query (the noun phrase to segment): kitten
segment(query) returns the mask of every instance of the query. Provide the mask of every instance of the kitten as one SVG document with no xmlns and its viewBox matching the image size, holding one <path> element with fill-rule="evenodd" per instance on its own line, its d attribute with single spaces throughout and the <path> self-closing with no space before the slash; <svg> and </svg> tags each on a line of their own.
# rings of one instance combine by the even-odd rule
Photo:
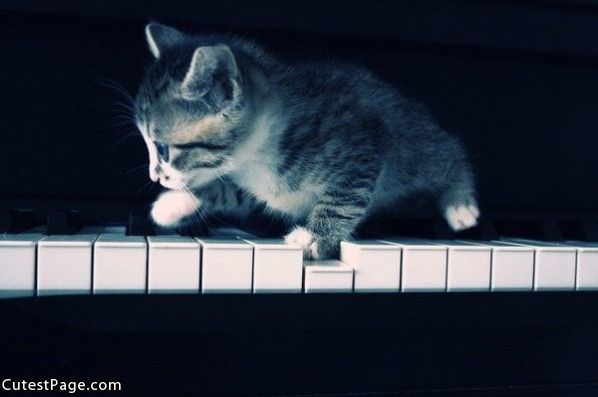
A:
<svg viewBox="0 0 598 397">
<path fill-rule="evenodd" d="M 375 78 L 370 72 L 353 66 L 319 63 L 289 65 L 281 62 L 251 42 L 228 36 L 186 35 L 171 27 L 153 23 L 146 27 L 147 42 L 155 59 L 140 87 L 136 99 L 136 121 L 147 145 L 150 160 L 149 177 L 168 189 L 153 204 L 151 215 L 156 225 L 175 227 L 189 221 L 197 211 L 234 213 L 240 216 L 261 205 L 295 225 L 285 241 L 303 246 L 305 258 L 328 258 L 337 255 L 340 241 L 350 239 L 357 226 L 369 216 L 381 210 L 394 207 L 412 193 L 428 192 L 434 195 L 447 223 L 456 231 L 474 226 L 479 216 L 472 173 L 465 153 L 459 141 L 446 133 L 422 107 L 406 100 L 391 86 Z"/>
</svg>

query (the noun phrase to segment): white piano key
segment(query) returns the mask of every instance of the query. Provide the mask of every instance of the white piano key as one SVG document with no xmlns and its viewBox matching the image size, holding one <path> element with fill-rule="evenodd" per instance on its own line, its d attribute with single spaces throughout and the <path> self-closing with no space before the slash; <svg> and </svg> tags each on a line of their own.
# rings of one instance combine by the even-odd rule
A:
<svg viewBox="0 0 598 397">
<path fill-rule="evenodd" d="M 192 238 L 172 235 L 167 236 L 153 236 L 147 237 L 148 245 L 148 293 L 198 293 L 200 282 L 200 244 Z"/>
<path fill-rule="evenodd" d="M 105 233 L 99 236 L 94 245 L 93 294 L 114 293 L 145 293 L 146 289 L 147 267 L 147 244 L 145 238 L 140 236 L 129 236 L 122 234 Z"/>
<path fill-rule="evenodd" d="M 201 244 L 202 254 L 202 279 L 201 288 L 203 293 L 250 293 L 252 289 L 253 247 L 247 242 L 237 239 L 200 238 L 196 240 Z"/>
<path fill-rule="evenodd" d="M 274 292 L 283 293 L 299 293 L 302 291 L 303 273 L 303 253 L 300 246 L 286 244 L 283 240 L 263 239 L 251 239 L 246 241 L 252 245 L 254 250 L 253 255 L 253 291 L 256 293 L 270 293 Z"/>
<path fill-rule="evenodd" d="M 39 234 L 2 234 L 0 237 L 0 298 L 34 296 L 35 292 L 36 250 L 36 243 L 45 236 Z"/>
<path fill-rule="evenodd" d="M 368 240 L 362 241 L 342 241 L 340 247 L 340 257 L 341 261 L 351 266 L 354 270 L 354 288 L 355 292 L 398 292 L 400 288 L 401 262 L 401 250 L 398 246 L 380 241 Z"/>
<path fill-rule="evenodd" d="M 598 242 L 565 241 L 565 245 L 576 248 L 577 250 L 576 286 L 576 290 L 598 290 Z"/>
<path fill-rule="evenodd" d="M 353 281 L 354 272 L 352 267 L 338 260 L 322 260 L 320 261 L 305 261 L 305 293 L 329 293 L 333 292 L 340 293 L 348 293 L 353 291 Z"/>
<path fill-rule="evenodd" d="M 576 259 L 577 253 L 575 248 L 559 244 L 525 239 L 504 239 L 503 241 L 535 248 L 534 290 L 538 291 L 553 290 L 571 290 L 575 289 L 576 268 Z"/>
<path fill-rule="evenodd" d="M 491 282 L 491 291 L 531 291 L 533 287 L 534 263 L 534 248 L 507 243 L 499 241 L 489 241 L 487 242 L 475 242 L 476 244 L 489 247 L 492 251 Z"/>
<path fill-rule="evenodd" d="M 402 251 L 402 268 L 401 291 L 406 292 L 442 292 L 446 291 L 447 262 L 447 247 L 442 245 L 437 244 L 431 241 L 415 239 L 395 239 L 387 241 L 400 247 Z"/>
<path fill-rule="evenodd" d="M 37 295 L 91 294 L 92 262 L 92 252 L 93 242 L 97 239 L 97 234 L 76 234 L 74 235 L 55 235 L 46 237 L 38 242 L 37 263 Z"/>
<path fill-rule="evenodd" d="M 491 251 L 490 247 L 472 244 L 465 241 L 447 241 L 437 242 L 447 246 L 447 292 L 488 291 L 490 288 L 491 266 Z"/>
</svg>

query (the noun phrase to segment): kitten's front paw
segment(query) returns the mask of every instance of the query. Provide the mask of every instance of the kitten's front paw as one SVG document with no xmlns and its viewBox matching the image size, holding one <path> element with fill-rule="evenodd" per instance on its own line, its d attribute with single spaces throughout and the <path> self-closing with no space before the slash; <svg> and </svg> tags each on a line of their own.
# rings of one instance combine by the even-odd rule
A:
<svg viewBox="0 0 598 397">
<path fill-rule="evenodd" d="M 310 231 L 303 227 L 295 227 L 290 233 L 286 235 L 284 239 L 287 244 L 299 245 L 303 250 L 305 260 L 314 259 L 319 259 L 320 257 L 318 250 L 318 244 L 315 240 L 314 235 Z"/>
<path fill-rule="evenodd" d="M 476 204 L 459 204 L 457 205 L 450 205 L 446 207 L 444 215 L 447 222 L 454 231 L 459 231 L 467 229 L 476 225 L 480 212 Z"/>
<path fill-rule="evenodd" d="M 190 215 L 198 209 L 200 205 L 200 201 L 190 193 L 182 191 L 167 191 L 159 196 L 159 197 L 154 203 L 150 214 L 152 219 L 157 225 L 170 228 L 178 226 L 183 219 Z"/>
</svg>

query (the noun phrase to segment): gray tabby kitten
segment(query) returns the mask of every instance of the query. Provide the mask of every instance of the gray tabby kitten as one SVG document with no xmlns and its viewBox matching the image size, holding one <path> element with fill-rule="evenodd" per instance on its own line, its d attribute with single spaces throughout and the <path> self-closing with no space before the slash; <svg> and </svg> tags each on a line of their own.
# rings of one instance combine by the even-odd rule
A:
<svg viewBox="0 0 598 397">
<path fill-rule="evenodd" d="M 146 142 L 150 159 L 149 176 L 168 189 L 153 204 L 151 215 L 156 225 L 175 227 L 189 221 L 198 211 L 234 213 L 240 216 L 260 204 L 296 226 L 284 239 L 289 243 L 302 245 L 306 258 L 328 258 L 337 255 L 340 241 L 350 239 L 357 226 L 375 212 L 395 206 L 412 193 L 429 192 L 436 196 L 439 208 L 452 229 L 461 230 L 475 225 L 479 216 L 472 173 L 462 146 L 438 126 L 425 110 L 402 97 L 393 87 L 377 79 L 368 71 L 355 67 L 328 63 L 284 64 L 249 41 L 226 36 L 186 35 L 170 27 L 152 23 L 146 27 L 147 42 L 155 60 L 139 89 L 135 104 L 137 124 Z"/>
</svg>

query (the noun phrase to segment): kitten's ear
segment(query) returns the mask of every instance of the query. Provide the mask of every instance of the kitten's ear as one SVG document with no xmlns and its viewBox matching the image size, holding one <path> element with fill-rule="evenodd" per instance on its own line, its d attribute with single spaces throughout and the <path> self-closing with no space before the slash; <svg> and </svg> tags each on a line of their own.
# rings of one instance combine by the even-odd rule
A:
<svg viewBox="0 0 598 397">
<path fill-rule="evenodd" d="M 224 45 L 217 45 L 215 46 L 209 46 L 199 47 L 194 51 L 189 69 L 182 83 L 182 93 L 185 98 L 190 99 L 198 98 L 211 92 L 213 97 L 220 102 L 228 99 L 232 99 L 233 91 L 238 86 L 234 83 L 238 76 L 238 70 L 234 55 L 228 46 Z"/>
<path fill-rule="evenodd" d="M 162 51 L 166 48 L 174 45 L 183 39 L 185 35 L 174 28 L 164 25 L 156 23 L 149 23 L 145 29 L 146 39 L 150 50 L 155 58 L 159 58 Z"/>
</svg>

